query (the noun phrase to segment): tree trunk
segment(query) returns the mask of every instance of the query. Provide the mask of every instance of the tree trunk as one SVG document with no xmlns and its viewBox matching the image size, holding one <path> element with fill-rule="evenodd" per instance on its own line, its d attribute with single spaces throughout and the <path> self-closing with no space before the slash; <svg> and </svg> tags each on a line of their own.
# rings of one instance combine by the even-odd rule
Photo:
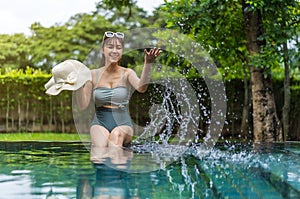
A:
<svg viewBox="0 0 300 199">
<path fill-rule="evenodd" d="M 43 132 L 44 132 L 44 111 L 41 111 L 40 114 L 41 114 L 40 119 L 41 117 L 40 127 L 40 131 Z M 43 110 L 43 109 L 42 108 L 42 110 Z"/>
<path fill-rule="evenodd" d="M 5 128 L 7 133 L 9 130 L 9 114 L 10 106 L 10 102 L 9 91 L 8 93 L 9 88 L 7 86 L 7 93 L 6 91 L 7 95 L 6 112 L 6 123 Z"/>
<path fill-rule="evenodd" d="M 60 116 L 61 120 L 61 125 L 62 133 L 65 133 L 65 127 L 64 114 L 65 116 L 64 111 L 64 104 L 62 100 L 60 103 L 60 111 L 61 109 L 60 113 L 61 112 Z"/>
<path fill-rule="evenodd" d="M 50 98 L 49 107 L 48 122 L 48 129 L 51 129 L 52 131 L 53 127 L 53 105 L 52 98 Z"/>
<path fill-rule="evenodd" d="M 289 126 L 289 122 L 290 104 L 291 99 L 290 86 L 290 74 L 288 60 L 289 60 L 288 55 L 288 51 L 287 44 L 286 41 L 283 45 L 284 63 L 285 70 L 284 85 L 284 105 L 282 111 L 282 118 L 283 126 L 284 140 L 285 142 L 288 138 Z"/>
<path fill-rule="evenodd" d="M 249 136 L 249 111 L 250 107 L 249 92 L 249 87 L 247 77 L 246 67 L 244 63 L 243 65 L 243 67 L 244 79 L 243 77 L 244 83 L 244 99 L 243 108 L 242 117 L 241 130 L 241 134 L 244 138 L 248 138 Z"/>
<path fill-rule="evenodd" d="M 35 131 L 35 127 L 36 113 L 36 106 L 34 106 L 33 110 L 32 114 L 33 113 L 32 123 L 32 127 L 31 132 L 34 132 Z"/>
<path fill-rule="evenodd" d="M 271 80 L 268 69 L 264 66 L 249 66 L 250 70 L 252 90 L 253 116 L 253 126 L 254 142 L 265 142 L 282 141 L 282 131 L 279 120 L 277 116 L 273 90 L 272 87 Z M 248 4 L 243 0 L 243 11 L 248 52 L 252 56 L 260 53 L 260 45 L 264 45 L 257 39 L 263 34 L 262 27 L 263 26 L 260 13 L 256 10 L 252 8 L 252 10 L 248 9 Z"/>
<path fill-rule="evenodd" d="M 22 127 L 21 112 L 21 103 L 19 98 L 17 102 L 18 104 L 17 103 L 18 107 L 18 129 L 17 127 L 19 133 L 20 132 L 21 132 Z"/>
<path fill-rule="evenodd" d="M 25 128 L 27 132 L 29 128 L 29 107 L 30 103 L 29 105 L 29 100 L 26 100 L 26 108 L 25 117 L 26 125 Z"/>
</svg>

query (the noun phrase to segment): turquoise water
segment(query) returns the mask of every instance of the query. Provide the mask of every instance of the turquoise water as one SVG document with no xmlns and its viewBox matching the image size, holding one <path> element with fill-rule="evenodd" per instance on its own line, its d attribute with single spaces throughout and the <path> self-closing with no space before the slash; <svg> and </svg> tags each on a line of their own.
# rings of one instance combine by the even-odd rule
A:
<svg viewBox="0 0 300 199">
<path fill-rule="evenodd" d="M 206 150 L 197 146 L 190 149 L 181 157 L 158 170 L 131 173 L 123 171 L 126 167 L 138 167 L 141 162 L 145 163 L 145 159 L 131 158 L 131 162 L 118 154 L 119 160 L 119 170 L 100 162 L 90 162 L 90 154 L 82 143 L 43 142 L 1 142 L 0 147 L 0 199 L 14 199 L 57 198 L 61 199 L 66 198 L 158 198 L 268 198 L 300 198 L 300 145 L 296 143 L 280 144 L 261 147 L 254 149 L 250 146 L 234 145 L 221 146 L 211 150 Z M 136 154 L 133 150 L 132 156 Z"/>
</svg>

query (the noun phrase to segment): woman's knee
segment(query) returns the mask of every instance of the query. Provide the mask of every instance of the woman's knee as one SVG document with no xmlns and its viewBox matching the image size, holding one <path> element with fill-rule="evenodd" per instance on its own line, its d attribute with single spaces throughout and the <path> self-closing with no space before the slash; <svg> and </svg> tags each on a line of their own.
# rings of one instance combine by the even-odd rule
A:
<svg viewBox="0 0 300 199">
<path fill-rule="evenodd" d="M 110 139 L 116 139 L 124 137 L 122 132 L 117 129 L 115 129 L 110 133 L 110 137 L 109 135 Z"/>
<path fill-rule="evenodd" d="M 124 126 L 121 126 L 117 127 L 111 131 L 113 132 L 109 133 L 112 135 L 110 136 L 118 137 L 122 137 L 124 138 L 128 136 L 132 136 L 133 135 L 133 131 L 130 127 Z"/>
<path fill-rule="evenodd" d="M 92 126 L 90 129 L 91 140 L 93 147 L 106 147 L 108 145 L 109 133 L 104 127 L 95 125 L 96 126 Z"/>
</svg>

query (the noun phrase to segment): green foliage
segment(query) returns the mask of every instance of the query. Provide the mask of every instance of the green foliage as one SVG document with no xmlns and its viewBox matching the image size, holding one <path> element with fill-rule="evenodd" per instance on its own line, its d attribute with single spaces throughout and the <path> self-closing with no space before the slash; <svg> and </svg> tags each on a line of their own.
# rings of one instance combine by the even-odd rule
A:
<svg viewBox="0 0 300 199">
<path fill-rule="evenodd" d="M 9 126 L 8 131 L 19 132 L 31 131 L 25 128 L 27 118 L 32 124 L 34 116 L 36 118 L 35 125 L 38 126 L 42 125 L 45 131 L 62 132 L 61 121 L 65 121 L 65 125 L 72 126 L 73 122 L 72 105 L 72 92 L 64 91 L 56 96 L 49 96 L 45 94 L 44 84 L 50 79 L 50 75 L 40 70 L 33 70 L 32 68 L 28 68 L 25 72 L 21 70 L 12 70 L 8 73 L 4 75 L 0 75 L 0 86 L 5 89 L 0 89 L 0 121 L 5 121 L 7 109 L 9 107 L 9 122 L 14 121 L 14 127 L 16 127 L 19 119 L 17 112 L 19 103 L 21 110 L 20 118 L 22 122 L 22 128 L 18 129 L 13 129 Z M 226 81 L 226 90 L 228 98 L 230 113 L 235 114 L 240 118 L 241 110 L 242 106 L 236 106 L 237 103 L 242 104 L 243 103 L 242 99 L 243 91 L 241 90 L 242 84 L 241 80 L 237 79 L 234 79 Z M 291 121 L 295 121 L 299 116 L 299 107 L 300 80 L 293 80 L 291 84 L 292 96 L 292 102 L 293 112 L 291 116 Z M 275 82 L 277 97 L 276 103 L 281 107 L 281 102 L 278 97 L 282 96 L 282 86 L 283 82 L 282 79 Z M 179 71 L 177 71 L 178 67 L 173 70 L 169 66 L 163 65 L 162 66 L 163 71 L 167 71 L 166 77 L 178 77 Z M 35 137 L 35 134 L 30 134 L 27 140 L 42 139 L 57 139 L 61 137 L 59 135 L 58 138 L 45 135 Z M 195 77 L 191 81 L 199 88 L 201 85 L 199 77 Z M 159 71 L 153 71 L 153 78 L 162 78 L 163 74 Z M 153 98 L 159 98 L 161 93 L 160 93 L 155 90 L 151 94 Z M 140 115 L 141 120 L 146 119 L 142 112 Z M 142 102 L 138 102 L 148 104 L 149 100 L 142 100 Z M 27 101 L 28 103 L 28 117 L 25 117 L 27 109 Z M 73 129 L 71 130 L 66 130 L 66 132 L 77 132 Z M 132 100 L 131 104 L 137 104 L 137 101 Z M 3 137 L 3 139 L 14 139 L 11 137 Z M 56 127 L 54 129 L 49 126 L 49 123 Z M 231 125 L 239 125 L 238 122 Z M 22 138 L 17 136 L 16 139 Z M 52 115 L 52 121 L 50 115 Z"/>
<path fill-rule="evenodd" d="M 97 10 L 96 12 L 103 16 L 110 22 L 115 25 L 122 27 L 121 30 L 124 29 L 132 29 L 142 27 L 146 27 L 150 25 L 149 19 L 148 19 L 146 11 L 141 8 L 137 7 L 132 0 L 121 0 L 123 1 L 116 0 L 116 1 L 120 3 L 115 4 L 114 2 L 115 0 L 105 0 L 104 3 L 100 2 L 96 5 Z"/>
<path fill-rule="evenodd" d="M 69 21 L 63 24 L 57 24 L 48 28 L 49 27 L 44 27 L 38 22 L 32 24 L 30 27 L 32 35 L 26 37 L 22 34 L 8 35 L 0 35 L 0 56 L 1 74 L 5 73 L 8 68 L 20 68 L 25 70 L 27 66 L 35 68 L 40 68 L 49 72 L 54 65 L 67 59 L 76 59 L 84 62 L 90 55 L 91 51 L 98 48 L 101 44 L 104 32 L 108 30 L 115 31 L 121 31 L 138 27 L 144 27 L 149 25 L 149 21 L 145 17 L 147 13 L 142 9 L 134 5 L 134 1 L 128 0 L 130 1 L 124 1 L 123 4 L 117 3 L 117 9 L 110 7 L 109 1 L 100 2 L 97 4 L 94 12 L 89 14 L 86 13 L 78 14 L 70 18 Z M 119 9 L 124 5 L 130 3 L 130 16 Z M 90 64 L 99 66 L 99 62 L 95 63 L 90 63 Z M 128 7 L 122 9 L 129 9 Z"/>
<path fill-rule="evenodd" d="M 293 43 L 298 40 L 299 33 L 300 13 L 300 5 L 299 1 L 291 1 L 275 0 L 271 1 L 260 1 L 259 8 L 263 14 L 264 33 L 259 39 L 266 42 L 262 50 L 260 57 L 261 60 L 265 60 L 263 64 L 271 68 L 278 71 L 278 68 L 283 68 L 284 54 L 283 49 L 283 45 L 287 43 L 291 44 L 287 53 L 290 60 L 290 67 L 293 75 L 294 69 L 299 67 L 297 65 L 291 63 L 295 63 L 293 59 L 298 56 L 299 58 L 299 53 L 296 46 Z"/>
<path fill-rule="evenodd" d="M 246 47 L 246 40 L 244 31 L 242 1 L 233 0 L 227 1 L 222 1 L 206 0 L 202 1 L 186 0 L 175 0 L 171 1 L 165 1 L 165 5 L 161 8 L 166 12 L 167 27 L 178 29 L 184 33 L 190 35 L 202 45 L 210 54 L 216 63 L 223 75 L 227 78 L 241 78 L 243 75 L 242 65 L 249 64 L 259 67 L 265 67 L 274 68 L 281 67 L 282 60 L 282 46 L 283 42 L 297 41 L 299 30 L 299 11 L 299 1 L 290 1 L 278 0 L 270 1 L 258 0 L 246 1 L 248 6 L 245 12 L 257 10 L 261 13 L 263 18 L 264 32 L 258 40 L 266 44 L 261 48 L 261 53 L 253 57 L 249 57 Z"/>
<path fill-rule="evenodd" d="M 45 83 L 50 79 L 51 75 L 39 69 L 33 69 L 28 66 L 25 70 L 19 69 L 12 69 L 0 76 L 0 84 L 2 88 L 0 92 L 0 121 L 5 121 L 6 131 L 29 131 L 30 128 L 34 132 L 34 126 L 43 126 L 44 124 L 53 125 L 62 125 L 62 122 L 68 123 L 73 122 L 71 108 L 72 92 L 63 92 L 54 98 L 45 94 L 46 89 L 44 87 Z"/>
<path fill-rule="evenodd" d="M 131 8 L 136 2 L 137 1 L 131 0 L 103 0 L 103 1 L 98 3 L 99 5 L 103 4 L 108 8 L 106 9 L 113 10 L 111 9 L 117 8 L 118 10 L 122 10 L 122 8 L 127 7 Z"/>
<path fill-rule="evenodd" d="M 241 11 L 241 6 L 238 2 L 233 0 L 226 3 L 222 1 L 204 1 L 182 0 L 175 0 L 170 2 L 166 2 L 162 9 L 168 14 L 166 15 L 168 28 L 177 28 L 182 32 L 189 35 L 203 46 L 213 59 L 224 76 L 237 77 L 242 77 L 242 72 L 241 68 L 242 64 L 246 59 L 247 54 L 246 50 L 244 33 L 242 24 L 240 23 L 243 19 Z"/>
<path fill-rule="evenodd" d="M 69 22 L 62 24 L 57 24 L 51 27 L 47 28 L 38 23 L 31 24 L 32 35 L 27 37 L 22 34 L 8 35 L 0 35 L 0 56 L 1 74 L 5 73 L 8 68 L 21 68 L 25 70 L 27 66 L 43 69 L 49 72 L 52 66 L 66 59 L 71 58 L 85 61 L 91 51 L 101 45 L 102 36 L 105 30 L 120 31 L 140 27 L 158 27 L 177 28 L 183 33 L 198 42 L 206 49 L 217 65 L 224 78 L 241 78 L 243 74 L 242 66 L 249 62 L 258 66 L 265 66 L 274 68 L 281 67 L 282 59 L 281 47 L 283 42 L 297 41 L 299 30 L 299 1 L 290 1 L 276 0 L 272 1 L 254 0 L 246 1 L 250 10 L 260 10 L 263 15 L 265 33 L 258 39 L 265 42 L 261 55 L 250 58 L 245 46 L 246 42 L 243 28 L 243 17 L 241 1 L 234 0 L 226 1 L 204 0 L 206 1 L 182 0 L 167 1 L 150 16 L 141 8 L 137 7 L 135 0 L 104 0 L 97 3 L 95 12 L 88 14 L 78 14 L 70 18 Z M 292 45 L 290 52 L 290 58 L 296 58 L 299 53 L 296 45 Z M 297 73 L 298 64 L 291 63 L 293 69 L 292 74 Z M 123 63 L 134 64 L 133 60 L 125 57 Z M 189 68 L 189 62 L 181 62 L 180 66 Z M 174 56 L 174 62 L 179 59 Z"/>
<path fill-rule="evenodd" d="M 107 29 L 117 28 L 107 21 L 103 16 L 90 14 L 78 14 L 70 19 L 68 23 L 67 23 L 62 26 L 53 26 L 49 28 L 43 28 L 40 24 L 36 23 L 31 26 L 31 28 L 34 34 L 32 38 L 33 40 L 32 49 L 36 49 L 33 53 L 33 62 L 36 63 L 36 67 L 41 67 L 49 71 L 51 67 L 60 62 L 67 59 L 76 59 L 82 61 L 86 59 L 91 50 L 99 46 L 102 40 L 102 36 Z"/>
<path fill-rule="evenodd" d="M 29 65 L 31 64 L 30 57 L 30 50 L 29 45 L 30 47 L 31 42 L 26 36 L 22 34 L 18 34 L 10 35 L 3 34 L 1 35 L 0 36 L 0 59 L 1 73 L 4 73 L 7 69 L 12 68 L 24 68 Z"/>
</svg>

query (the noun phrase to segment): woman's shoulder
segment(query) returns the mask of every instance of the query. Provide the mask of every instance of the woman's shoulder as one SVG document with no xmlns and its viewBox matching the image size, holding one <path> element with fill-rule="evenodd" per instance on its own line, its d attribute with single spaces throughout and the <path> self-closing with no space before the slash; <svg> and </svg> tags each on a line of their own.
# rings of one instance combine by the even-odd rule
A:
<svg viewBox="0 0 300 199">
<path fill-rule="evenodd" d="M 91 69 L 92 74 L 93 73 L 96 73 L 100 71 L 103 67 L 101 67 L 99 68 Z"/>
<path fill-rule="evenodd" d="M 134 70 L 130 68 L 122 67 L 122 69 L 126 72 L 124 73 L 130 74 L 128 73 L 134 72 Z"/>
<path fill-rule="evenodd" d="M 103 71 L 103 67 L 99 67 L 101 68 L 91 69 L 92 76 L 93 75 L 97 74 L 102 71 Z"/>
<path fill-rule="evenodd" d="M 98 75 L 99 77 L 99 72 L 100 74 L 102 70 L 100 69 L 102 68 L 98 68 L 96 69 L 91 69 L 91 73 L 92 77 L 93 80 L 97 79 Z"/>
</svg>

